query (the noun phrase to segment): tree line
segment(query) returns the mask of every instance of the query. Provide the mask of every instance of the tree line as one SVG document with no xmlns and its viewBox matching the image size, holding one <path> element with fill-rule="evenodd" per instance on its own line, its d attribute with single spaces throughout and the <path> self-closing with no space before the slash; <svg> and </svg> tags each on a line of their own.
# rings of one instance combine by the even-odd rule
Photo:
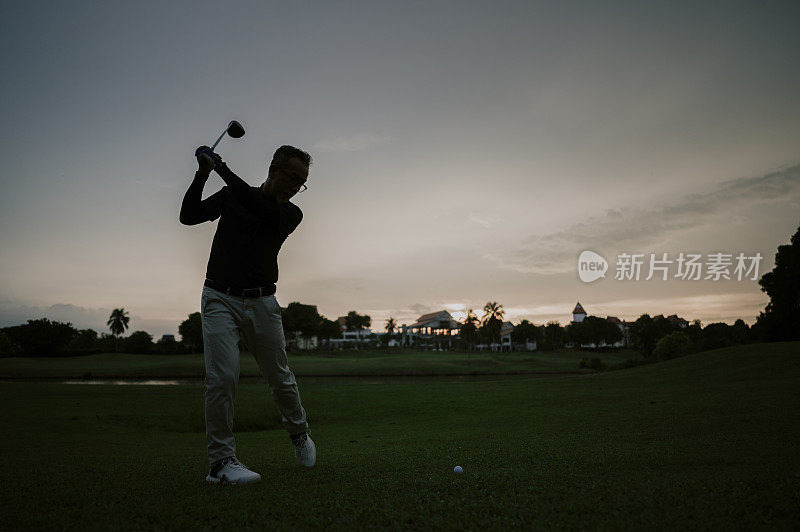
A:
<svg viewBox="0 0 800 532">
<path fill-rule="evenodd" d="M 759 282 L 762 291 L 769 295 L 770 301 L 751 328 L 740 318 L 732 325 L 713 323 L 703 327 L 698 320 L 686 327 L 680 327 L 662 316 L 641 315 L 629 328 L 629 343 L 647 358 L 669 358 L 687 353 L 752 342 L 787 341 L 800 340 L 800 226 L 788 245 L 778 246 L 773 270 L 763 275 Z M 136 353 L 194 353 L 203 351 L 201 316 L 199 312 L 192 313 L 179 326 L 180 341 L 168 338 L 153 342 L 153 336 L 142 330 L 135 331 L 126 337 L 122 336 L 129 325 L 130 318 L 124 308 L 114 309 L 107 323 L 111 333 L 99 333 L 91 329 L 78 330 L 69 323 L 51 321 L 46 318 L 31 320 L 23 324 L 0 329 L 0 356 L 19 354 L 41 355 L 95 353 L 113 351 Z M 557 350 L 569 343 L 576 345 L 609 346 L 621 341 L 623 333 L 616 324 L 595 316 L 587 316 L 581 323 L 573 322 L 563 328 L 557 321 L 537 326 L 524 319 L 511 332 L 512 343 L 520 344 L 535 340 L 538 347 L 545 350 Z M 286 335 L 316 336 L 328 340 L 341 337 L 341 324 L 319 314 L 315 306 L 293 302 L 281 311 Z M 505 311 L 497 302 L 487 302 L 482 319 L 470 308 L 460 328 L 459 342 L 469 350 L 477 343 L 498 343 Z M 345 318 L 345 329 L 352 330 L 370 328 L 371 317 L 350 310 Z M 391 316 L 386 322 L 387 338 L 391 338 L 398 325 Z"/>
<path fill-rule="evenodd" d="M 107 322 L 110 332 L 98 332 L 92 329 L 77 329 L 70 323 L 52 321 L 46 318 L 32 319 L 23 324 L 0 329 L 0 356 L 23 354 L 30 355 L 72 355 L 117 352 L 140 354 L 182 354 L 203 352 L 202 320 L 200 312 L 191 313 L 178 327 L 180 341 L 168 336 L 155 342 L 151 334 L 143 330 L 132 331 L 128 336 L 122 336 L 129 327 L 130 317 L 123 307 L 113 310 Z M 284 328 L 288 338 L 297 333 L 307 336 L 319 336 L 329 338 L 341 337 L 341 328 L 337 322 L 326 318 L 318 313 L 315 306 L 292 302 L 282 311 Z M 346 317 L 346 329 L 353 330 L 370 327 L 371 321 L 369 316 L 350 311 Z"/>
</svg>

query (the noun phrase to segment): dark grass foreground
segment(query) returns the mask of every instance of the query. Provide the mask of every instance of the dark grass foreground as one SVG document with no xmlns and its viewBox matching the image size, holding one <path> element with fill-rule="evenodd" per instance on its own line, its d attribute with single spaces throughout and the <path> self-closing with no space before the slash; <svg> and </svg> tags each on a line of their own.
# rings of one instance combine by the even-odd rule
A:
<svg viewBox="0 0 800 532">
<path fill-rule="evenodd" d="M 389 528 L 531 528 L 641 530 L 648 529 L 798 529 L 800 519 L 800 343 L 743 346 L 699 354 L 658 364 L 599 374 L 469 382 L 448 378 L 433 382 L 299 380 L 319 451 L 318 467 L 307 471 L 294 464 L 291 446 L 264 385 L 241 385 L 237 398 L 238 458 L 262 474 L 262 484 L 233 488 L 206 485 L 201 386 L 121 386 L 12 383 L 0 385 L 3 466 L 0 470 L 0 523 L 4 529 L 220 528 L 224 529 Z M 463 465 L 464 475 L 453 474 L 454 465 Z"/>
</svg>

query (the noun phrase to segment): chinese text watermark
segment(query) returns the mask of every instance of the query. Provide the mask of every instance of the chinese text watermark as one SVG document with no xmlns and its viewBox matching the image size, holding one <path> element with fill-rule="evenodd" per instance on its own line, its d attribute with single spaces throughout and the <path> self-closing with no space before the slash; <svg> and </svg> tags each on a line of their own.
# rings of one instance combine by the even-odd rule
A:
<svg viewBox="0 0 800 532">
<path fill-rule="evenodd" d="M 659 279 L 661 280 L 676 279 L 692 281 L 709 280 L 713 281 L 726 280 L 757 280 L 762 257 L 760 253 L 749 256 L 744 253 L 711 253 L 706 255 L 680 252 L 677 256 L 670 257 L 668 253 L 633 253 L 622 253 L 617 256 L 614 279 L 622 281 Z M 578 275 L 583 282 L 591 282 L 604 277 L 609 265 L 603 257 L 592 251 L 585 251 L 580 254 L 578 261 Z"/>
</svg>

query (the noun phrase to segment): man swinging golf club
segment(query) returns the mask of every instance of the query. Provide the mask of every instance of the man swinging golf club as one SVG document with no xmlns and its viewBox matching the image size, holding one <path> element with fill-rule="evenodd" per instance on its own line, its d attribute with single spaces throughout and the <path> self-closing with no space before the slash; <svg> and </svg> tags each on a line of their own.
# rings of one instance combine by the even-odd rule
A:
<svg viewBox="0 0 800 532">
<path fill-rule="evenodd" d="M 205 145 L 195 151 L 199 167 L 184 197 L 179 221 L 187 226 L 220 219 L 213 241 L 201 301 L 205 365 L 205 419 L 210 470 L 205 480 L 214 483 L 242 484 L 260 481 L 260 475 L 241 464 L 236 457 L 233 427 L 235 390 L 239 376 L 239 339 L 252 352 L 268 384 L 294 446 L 296 460 L 303 466 L 313 467 L 316 461 L 315 445 L 308 435 L 308 425 L 294 376 L 288 366 L 279 304 L 274 295 L 278 276 L 277 255 L 284 240 L 297 228 L 302 218 L 302 211 L 289 201 L 295 194 L 304 190 L 311 162 L 310 154 L 291 146 L 282 146 L 274 153 L 265 182 L 259 187 L 252 187 L 232 172 L 218 154 Z M 201 202 L 203 187 L 213 169 L 227 184 L 220 190 Z"/>
</svg>

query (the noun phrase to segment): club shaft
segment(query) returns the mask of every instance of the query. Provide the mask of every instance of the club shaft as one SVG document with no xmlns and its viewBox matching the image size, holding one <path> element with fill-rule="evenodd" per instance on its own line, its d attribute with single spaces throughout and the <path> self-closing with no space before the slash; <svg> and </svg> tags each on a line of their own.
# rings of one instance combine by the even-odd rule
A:
<svg viewBox="0 0 800 532">
<path fill-rule="evenodd" d="M 214 149 L 221 140 L 226 133 L 227 131 L 227 126 L 226 128 L 219 137 L 214 143 L 211 147 L 212 151 Z"/>
</svg>

